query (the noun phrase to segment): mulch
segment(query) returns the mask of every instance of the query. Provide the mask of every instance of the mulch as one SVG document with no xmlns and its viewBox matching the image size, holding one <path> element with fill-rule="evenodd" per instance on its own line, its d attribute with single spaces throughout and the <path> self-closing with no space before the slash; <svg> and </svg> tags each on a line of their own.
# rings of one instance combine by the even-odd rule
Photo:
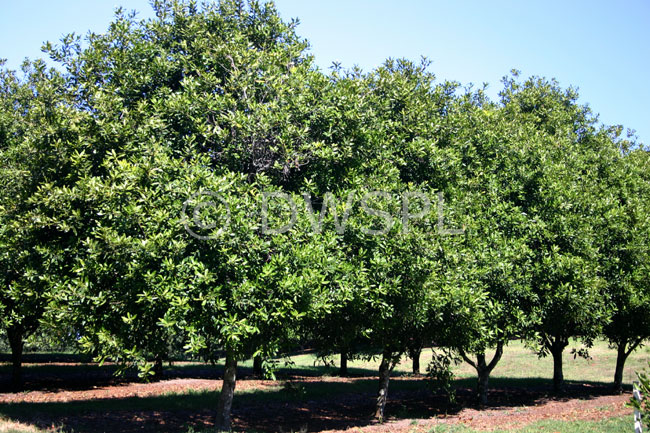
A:
<svg viewBox="0 0 650 433">
<path fill-rule="evenodd" d="M 386 409 L 388 420 L 385 424 L 376 424 L 372 418 L 374 397 L 371 393 L 346 392 L 309 401 L 298 398 L 287 401 L 254 401 L 238 404 L 236 395 L 233 410 L 233 426 L 236 431 L 270 431 L 274 432 L 313 431 L 342 432 L 351 429 L 370 433 L 397 432 L 424 432 L 441 423 L 455 424 L 460 423 L 478 430 L 515 429 L 544 419 L 573 420 L 595 420 L 632 414 L 626 404 L 630 398 L 629 393 L 614 396 L 605 386 L 571 384 L 562 398 L 553 396 L 548 388 L 503 388 L 490 391 L 490 407 L 482 408 L 474 406 L 471 389 L 458 389 L 458 405 L 449 407 L 443 397 L 432 393 L 423 383 L 419 390 L 389 392 L 389 402 Z M 171 379 L 150 383 L 140 383 L 131 378 L 116 379 L 108 373 L 90 375 L 86 373 L 68 377 L 30 377 L 27 391 L 18 393 L 0 392 L 0 415 L 3 405 L 27 403 L 61 403 L 91 401 L 105 401 L 130 398 L 147 398 L 191 391 L 219 391 L 222 382 L 211 373 L 199 372 L 191 378 L 192 372 L 184 371 Z M 124 432 L 186 433 L 190 426 L 198 430 L 213 427 L 215 409 L 187 410 L 94 410 L 85 412 L 49 414 L 45 408 L 12 420 L 45 428 L 60 427 L 77 433 Z M 299 387 L 372 380 L 372 377 L 330 377 L 296 376 L 285 377 L 283 381 L 259 380 L 250 376 L 237 381 L 237 391 L 270 390 L 284 392 L 282 387 L 286 380 Z M 391 381 L 408 380 L 426 380 L 421 377 L 396 377 Z"/>
</svg>

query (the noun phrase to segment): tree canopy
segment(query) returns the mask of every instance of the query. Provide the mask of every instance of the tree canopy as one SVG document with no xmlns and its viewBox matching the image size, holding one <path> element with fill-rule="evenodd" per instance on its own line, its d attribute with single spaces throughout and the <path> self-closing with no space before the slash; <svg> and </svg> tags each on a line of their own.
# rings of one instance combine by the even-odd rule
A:
<svg viewBox="0 0 650 433">
<path fill-rule="evenodd" d="M 0 301 L 1 325 L 12 346 L 15 384 L 19 385 L 23 340 L 41 327 L 67 333 L 79 349 L 127 368 L 137 366 L 143 378 L 162 374 L 162 363 L 174 349 L 210 361 L 225 360 L 224 382 L 217 413 L 217 427 L 229 431 L 238 362 L 249 358 L 270 359 L 299 346 L 315 348 L 322 356 L 381 357 L 376 417 L 383 420 L 391 370 L 403 356 L 431 346 L 444 347 L 477 369 L 479 402 L 487 403 L 488 379 L 509 340 L 524 339 L 543 356 L 554 356 L 554 389 L 563 387 L 562 355 L 573 338 L 587 346 L 605 336 L 620 352 L 614 381 L 620 387 L 622 366 L 628 354 L 650 337 L 650 323 L 644 316 L 650 294 L 647 282 L 650 184 L 647 148 L 621 135 L 621 127 L 602 126 L 588 107 L 579 103 L 577 91 L 542 77 L 521 80 L 516 71 L 506 78 L 498 101 L 489 100 L 484 89 L 462 88 L 458 82 L 438 82 L 427 63 L 391 58 L 373 71 L 317 68 L 293 22 L 283 22 L 272 3 L 227 0 L 199 5 L 191 1 L 153 1 L 156 18 L 141 21 L 121 9 L 106 32 L 81 39 L 71 34 L 44 48 L 59 69 L 47 69 L 43 61 L 27 62 L 21 74 L 3 69 L 0 75 L 0 150 L 2 193 L 0 209 L 0 261 L 4 269 Z"/>
</svg>

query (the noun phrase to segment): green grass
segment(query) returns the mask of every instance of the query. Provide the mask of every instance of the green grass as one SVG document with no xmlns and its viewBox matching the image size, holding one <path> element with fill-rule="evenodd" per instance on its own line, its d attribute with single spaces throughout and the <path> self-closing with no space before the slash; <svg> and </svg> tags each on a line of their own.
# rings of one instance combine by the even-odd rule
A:
<svg viewBox="0 0 650 433">
<path fill-rule="evenodd" d="M 570 345 L 564 353 L 564 373 L 566 381 L 608 383 L 613 380 L 616 352 L 608 347 L 607 342 L 599 341 L 589 351 L 592 359 L 588 360 L 579 357 L 575 359 L 570 353 L 570 349 L 581 347 L 577 343 Z M 540 358 L 518 341 L 513 341 L 506 347 L 503 358 L 492 373 L 492 378 L 527 379 L 552 379 L 552 357 Z M 326 366 L 312 353 L 292 356 L 278 360 L 278 375 L 295 374 L 318 375 L 336 375 L 337 367 Z M 105 372 L 110 374 L 116 368 L 110 365 L 100 366 L 90 363 L 74 365 L 25 364 L 25 372 L 55 374 L 87 372 Z M 624 373 L 624 381 L 629 384 L 636 379 L 635 372 L 647 367 L 650 360 L 650 346 L 636 350 L 628 359 Z M 376 376 L 380 361 L 378 357 L 370 360 L 360 359 L 349 361 L 349 371 L 352 375 L 367 376 Z M 215 374 L 224 367 L 219 362 L 215 367 L 197 362 L 174 363 L 173 369 L 181 372 L 199 367 L 208 370 L 216 368 Z M 458 378 L 474 378 L 475 372 L 469 365 L 462 363 L 453 369 Z M 404 359 L 395 368 L 394 375 L 406 375 L 411 373 L 410 360 Z M 431 351 L 426 349 L 422 352 L 421 363 L 423 372 L 431 358 Z M 0 374 L 9 374 L 11 368 L 7 362 L 0 362 Z M 248 371 L 252 370 L 252 360 L 240 363 L 241 370 Z M 290 360 L 292 364 L 286 365 L 285 360 Z M 338 356 L 332 359 L 338 364 Z M 6 357 L 0 356 L 0 360 Z"/>
<path fill-rule="evenodd" d="M 0 417 L 0 433 L 45 433 L 44 431 L 37 428 L 33 426 L 16 422 L 11 420 Z M 61 431 L 57 429 L 53 430 L 49 429 L 47 433 L 57 433 Z"/>
<path fill-rule="evenodd" d="M 607 419 L 596 421 L 565 421 L 547 420 L 533 423 L 525 427 L 506 430 L 492 430 L 492 433 L 537 433 L 541 432 L 556 433 L 619 433 L 630 432 L 633 428 L 633 424 L 630 417 L 620 417 Z M 6 420 L 0 419 L 0 433 L 45 433 L 45 431 L 31 426 L 17 424 Z M 427 433 L 482 433 L 481 431 L 475 430 L 467 427 L 461 424 L 441 424 L 427 430 Z M 190 428 L 183 433 L 204 433 L 213 432 L 210 430 L 197 430 Z M 412 422 L 413 431 L 423 431 L 417 427 L 417 422 Z M 48 429 L 46 433 L 53 433 L 57 431 Z"/>
<path fill-rule="evenodd" d="M 493 430 L 492 433 L 537 433 L 541 432 L 556 433 L 620 433 L 633 431 L 633 422 L 631 417 L 622 417 L 620 418 L 613 418 L 596 421 L 565 421 L 547 420 L 533 423 L 525 427 L 508 430 Z M 428 430 L 428 433 L 478 433 L 479 431 L 460 425 L 450 425 L 442 424 Z"/>
<path fill-rule="evenodd" d="M 580 344 L 574 343 L 567 348 L 564 355 L 564 376 L 567 381 L 608 383 L 613 381 L 614 369 L 616 362 L 616 352 L 608 347 L 607 343 L 603 341 L 597 341 L 589 351 L 591 359 L 575 358 L 570 354 L 571 348 L 581 348 Z M 518 341 L 512 341 L 505 349 L 503 358 L 492 373 L 492 378 L 527 379 L 552 379 L 553 369 L 552 357 L 540 358 L 522 343 Z M 650 347 L 644 347 L 631 354 L 626 363 L 624 374 L 624 383 L 631 384 L 636 378 L 635 372 L 647 367 L 650 360 Z M 336 368 L 324 367 L 314 355 L 308 354 L 290 357 L 296 364 L 293 370 L 312 371 L 319 371 L 335 375 Z M 368 374 L 375 375 L 380 363 L 378 358 L 370 361 L 362 360 L 349 361 L 349 373 L 364 375 Z M 462 363 L 453 369 L 458 378 L 475 378 L 475 371 L 467 363 Z M 411 370 L 410 360 L 404 359 L 395 367 L 395 374 L 409 374 Z M 421 363 L 423 372 L 431 359 L 431 351 L 426 349 L 422 352 Z"/>
</svg>

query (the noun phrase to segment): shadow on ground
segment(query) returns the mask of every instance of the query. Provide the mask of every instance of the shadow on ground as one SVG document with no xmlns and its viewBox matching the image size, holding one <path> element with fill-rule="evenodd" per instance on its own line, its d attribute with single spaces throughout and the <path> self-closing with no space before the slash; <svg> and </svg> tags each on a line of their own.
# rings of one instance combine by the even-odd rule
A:
<svg viewBox="0 0 650 433">
<path fill-rule="evenodd" d="M 238 431 L 316 431 L 373 425 L 372 415 L 377 381 L 372 371 L 354 371 L 359 376 L 344 380 L 332 380 L 327 377 L 317 380 L 301 371 L 300 376 L 294 376 L 285 371 L 280 384 L 290 382 L 290 386 L 273 387 L 262 390 L 247 390 L 236 395 L 233 410 L 234 429 Z M 186 432 L 191 426 L 195 431 L 212 428 L 219 393 L 215 391 L 198 391 L 187 393 L 145 397 L 111 398 L 64 402 L 25 402 L 0 405 L 0 415 L 18 421 L 43 427 L 62 426 L 64 431 L 73 431 L 77 433 L 94 433 L 101 431 L 176 433 Z M 433 393 L 423 377 L 402 377 L 391 382 L 386 413 L 392 419 L 428 418 L 445 414 L 451 415 L 466 407 L 474 407 L 473 379 L 456 380 L 458 400 L 456 405 L 450 406 L 442 395 Z M 495 378 L 491 381 L 490 406 L 505 408 L 538 405 L 550 400 L 589 399 L 608 394 L 612 391 L 609 384 L 568 382 L 565 394 L 560 397 L 552 395 L 549 380 L 541 378 L 517 379 Z M 202 369 L 181 368 L 168 371 L 168 377 L 219 378 L 221 374 L 220 368 Z M 90 378 L 84 386 L 97 386 L 97 378 Z M 250 371 L 244 371 L 242 382 L 253 378 Z"/>
</svg>

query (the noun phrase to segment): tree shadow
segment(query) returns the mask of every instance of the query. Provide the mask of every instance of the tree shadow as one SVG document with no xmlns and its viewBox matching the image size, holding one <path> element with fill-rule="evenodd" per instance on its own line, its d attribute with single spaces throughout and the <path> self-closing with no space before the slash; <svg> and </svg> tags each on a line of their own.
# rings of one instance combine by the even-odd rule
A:
<svg viewBox="0 0 650 433">
<path fill-rule="evenodd" d="M 375 423 L 372 417 L 377 380 L 373 377 L 358 377 L 344 380 L 324 377 L 320 380 L 304 376 L 285 376 L 291 385 L 263 389 L 247 390 L 237 393 L 233 407 L 234 429 L 238 431 L 315 431 L 366 426 Z M 0 415 L 21 422 L 44 427 L 53 425 L 63 426 L 63 430 L 80 433 L 102 431 L 175 433 L 186 432 L 190 426 L 197 430 L 212 428 L 219 391 L 192 391 L 185 393 L 145 397 L 107 398 L 65 402 L 25 402 L 0 405 Z M 473 389 L 474 379 L 462 379 L 455 382 L 457 389 L 457 403 L 451 406 L 443 395 L 432 392 L 424 378 L 401 377 L 391 381 L 386 413 L 389 419 L 427 418 L 452 415 L 467 407 L 476 408 Z M 609 384 L 593 382 L 568 382 L 566 392 L 560 397 L 552 395 L 551 380 L 543 378 L 513 379 L 507 378 L 495 378 L 491 380 L 490 408 L 505 408 L 538 405 L 550 400 L 589 399 L 612 393 Z"/>
<path fill-rule="evenodd" d="M 114 386 L 132 383 L 142 383 L 147 382 L 139 377 L 135 369 L 128 370 L 120 376 L 116 376 L 117 366 L 108 364 L 101 366 L 95 363 L 72 363 L 68 357 L 55 360 L 48 358 L 38 358 L 29 360 L 40 365 L 23 364 L 23 385 L 20 391 L 39 391 L 50 392 L 91 390 L 100 387 Z M 189 364 L 177 363 L 170 367 L 166 366 L 162 378 L 148 380 L 152 382 L 161 380 L 182 379 L 199 379 L 220 380 L 223 376 L 223 366 L 219 364 L 215 365 L 205 364 L 196 362 Z M 321 365 L 293 367 L 289 366 L 280 368 L 275 372 L 276 379 L 286 379 L 296 376 L 327 377 L 336 376 L 338 369 Z M 0 365 L 0 393 L 8 393 L 14 391 L 11 382 L 10 365 Z M 353 378 L 362 377 L 374 377 L 378 373 L 374 370 L 361 368 L 350 368 L 347 377 Z M 264 379 L 255 375 L 252 367 L 238 367 L 238 378 L 242 380 L 255 379 Z M 401 373 L 395 373 L 394 377 L 405 376 Z"/>
</svg>

